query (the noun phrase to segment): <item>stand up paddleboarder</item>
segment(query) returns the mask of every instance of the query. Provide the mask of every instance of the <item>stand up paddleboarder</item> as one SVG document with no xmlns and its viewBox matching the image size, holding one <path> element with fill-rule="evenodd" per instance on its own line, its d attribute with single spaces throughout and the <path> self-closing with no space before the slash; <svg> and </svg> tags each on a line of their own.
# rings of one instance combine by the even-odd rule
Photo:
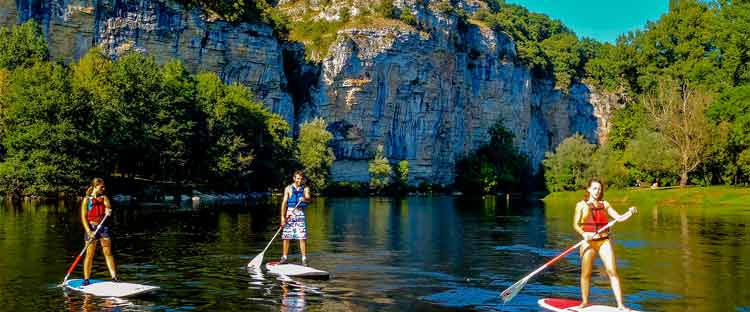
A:
<svg viewBox="0 0 750 312">
<path fill-rule="evenodd" d="M 589 290 L 594 258 L 598 254 L 604 264 L 619 310 L 630 310 L 623 304 L 623 296 L 619 278 L 616 268 L 615 254 L 610 239 L 608 229 L 597 235 L 594 234 L 601 228 L 607 225 L 609 221 L 607 215 L 620 221 L 624 221 L 638 210 L 634 207 L 629 208 L 630 213 L 622 217 L 608 202 L 603 200 L 604 194 L 603 183 L 596 178 L 589 180 L 583 200 L 576 204 L 573 227 L 587 242 L 580 247 L 581 261 L 581 275 L 580 279 L 581 295 L 580 309 L 589 305 Z"/>
<path fill-rule="evenodd" d="M 281 205 L 281 216 L 280 221 L 283 226 L 282 238 L 283 244 L 282 256 L 278 264 L 286 264 L 290 240 L 298 240 L 302 259 L 302 265 L 307 266 L 306 248 L 307 230 L 305 212 L 306 207 L 311 200 L 309 189 L 304 184 L 305 177 L 303 171 L 296 171 L 293 176 L 293 183 L 286 187 L 284 191 L 284 196 Z"/>
<path fill-rule="evenodd" d="M 91 184 L 86 191 L 86 195 L 82 201 L 81 206 L 81 220 L 85 233 L 85 240 L 93 240 L 88 246 L 84 260 L 84 277 L 83 286 L 89 285 L 89 279 L 92 267 L 94 255 L 96 250 L 96 242 L 100 240 L 107 265 L 113 282 L 119 281 L 115 268 L 115 261 L 111 251 L 111 238 L 108 225 L 101 223 L 106 215 L 111 215 L 112 210 L 108 197 L 104 194 L 105 190 L 105 185 L 103 179 L 99 178 L 94 178 Z M 100 227 L 95 234 L 97 227 Z"/>
</svg>

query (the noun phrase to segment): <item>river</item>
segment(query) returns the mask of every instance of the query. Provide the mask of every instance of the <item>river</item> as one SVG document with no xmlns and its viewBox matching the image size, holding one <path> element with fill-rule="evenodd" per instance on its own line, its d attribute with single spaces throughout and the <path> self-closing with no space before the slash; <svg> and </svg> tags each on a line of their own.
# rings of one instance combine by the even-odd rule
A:
<svg viewBox="0 0 750 312">
<path fill-rule="evenodd" d="M 499 197 L 470 198 L 450 197 L 410 197 L 401 199 L 379 198 L 319 198 L 307 209 L 309 233 L 308 252 L 311 266 L 332 272 L 330 281 L 279 278 L 247 271 L 246 263 L 261 251 L 276 230 L 279 209 L 274 202 L 150 203 L 115 202 L 112 222 L 113 248 L 121 280 L 160 286 L 159 291 L 129 299 L 98 298 L 58 288 L 66 270 L 84 245 L 77 203 L 64 202 L 0 204 L 0 310 L 5 311 L 322 311 L 354 311 L 377 310 L 408 311 L 540 311 L 535 301 L 546 296 L 578 298 L 579 259 L 576 251 L 530 281 L 516 298 L 504 305 L 498 293 L 580 239 L 571 226 L 573 203 L 546 203 L 534 200 L 510 200 Z M 618 268 L 629 307 L 647 311 L 750 311 L 750 207 L 640 207 L 640 214 L 613 229 Z M 608 282 L 597 260 L 593 279 L 592 302 L 615 305 Z M 95 278 L 109 278 L 100 250 L 94 261 Z M 266 260 L 278 259 L 281 244 L 277 241 L 265 255 Z M 291 244 L 291 261 L 299 261 L 297 243 Z M 72 278 L 81 278 L 80 263 Z"/>
</svg>

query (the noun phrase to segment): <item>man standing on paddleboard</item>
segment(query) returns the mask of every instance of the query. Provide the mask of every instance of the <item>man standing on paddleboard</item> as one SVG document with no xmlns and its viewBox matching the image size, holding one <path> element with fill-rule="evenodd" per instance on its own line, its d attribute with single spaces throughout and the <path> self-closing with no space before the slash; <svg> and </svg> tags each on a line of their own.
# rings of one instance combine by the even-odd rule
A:
<svg viewBox="0 0 750 312">
<path fill-rule="evenodd" d="M 85 233 L 85 240 L 93 240 L 88 246 L 84 260 L 84 277 L 83 286 L 89 285 L 89 279 L 92 267 L 97 241 L 101 241 L 101 243 L 106 263 L 113 281 L 119 281 L 115 269 L 115 261 L 111 251 L 111 239 L 108 225 L 101 223 L 104 219 L 105 215 L 111 215 L 111 206 L 108 197 L 104 195 L 105 187 L 103 179 L 99 178 L 94 178 L 81 204 L 81 219 Z M 97 232 L 97 227 L 100 227 Z"/>
<path fill-rule="evenodd" d="M 594 259 L 597 253 L 604 264 L 619 309 L 628 310 L 623 303 L 623 296 L 619 278 L 616 268 L 615 254 L 609 238 L 609 233 L 608 229 L 599 234 L 595 235 L 598 230 L 608 224 L 608 215 L 623 222 L 638 210 L 634 207 L 629 208 L 630 214 L 620 215 L 608 202 L 603 200 L 604 193 L 603 185 L 599 179 L 590 179 L 583 200 L 577 203 L 575 211 L 573 227 L 586 241 L 581 247 L 581 278 L 580 283 L 582 300 L 580 307 L 588 306 L 590 282 Z"/>
<path fill-rule="evenodd" d="M 284 226 L 282 236 L 283 243 L 282 256 L 278 264 L 286 264 L 290 240 L 298 240 L 302 259 L 302 264 L 307 267 L 306 248 L 307 231 L 306 224 L 305 209 L 311 198 L 309 189 L 304 186 L 304 171 L 296 171 L 293 176 L 293 183 L 286 187 L 284 191 L 284 196 L 281 205 L 281 224 Z"/>
</svg>

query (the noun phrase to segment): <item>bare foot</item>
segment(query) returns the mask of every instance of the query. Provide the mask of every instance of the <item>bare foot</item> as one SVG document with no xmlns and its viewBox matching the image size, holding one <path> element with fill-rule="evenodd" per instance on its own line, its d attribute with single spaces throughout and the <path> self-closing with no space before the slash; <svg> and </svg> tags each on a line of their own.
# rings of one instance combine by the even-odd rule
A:
<svg viewBox="0 0 750 312">
<path fill-rule="evenodd" d="M 623 306 L 618 306 L 618 310 L 623 311 L 629 312 L 631 311 L 635 311 L 627 307 Z"/>
</svg>

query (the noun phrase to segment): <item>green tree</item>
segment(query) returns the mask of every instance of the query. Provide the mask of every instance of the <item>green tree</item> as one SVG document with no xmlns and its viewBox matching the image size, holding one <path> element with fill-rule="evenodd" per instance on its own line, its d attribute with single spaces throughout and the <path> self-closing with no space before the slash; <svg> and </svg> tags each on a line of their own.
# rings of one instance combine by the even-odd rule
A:
<svg viewBox="0 0 750 312">
<path fill-rule="evenodd" d="M 370 188 L 374 190 L 379 194 L 383 192 L 391 183 L 392 176 L 393 172 L 389 160 L 385 157 L 383 147 L 382 145 L 378 145 L 374 159 L 369 162 L 368 169 L 371 178 L 370 181 Z"/>
<path fill-rule="evenodd" d="M 615 112 L 611 120 L 611 127 L 607 137 L 607 146 L 611 149 L 618 151 L 624 151 L 629 142 L 634 139 L 637 133 L 642 129 L 648 126 L 648 118 L 646 110 L 642 105 L 632 104 L 616 111 Z M 648 128 L 652 131 L 656 131 L 655 130 Z"/>
<path fill-rule="evenodd" d="M 394 167 L 394 173 L 396 178 L 395 181 L 396 193 L 401 194 L 406 193 L 408 188 L 409 174 L 409 164 L 408 160 L 402 160 Z"/>
<path fill-rule="evenodd" d="M 669 177 L 675 177 L 678 173 L 678 168 L 679 154 L 672 146 L 663 135 L 650 129 L 642 128 L 636 135 L 633 140 L 629 143 L 624 151 L 623 158 L 632 179 L 649 183 L 658 182 L 661 184 L 673 180 Z"/>
<path fill-rule="evenodd" d="M 589 171 L 585 175 L 589 177 L 598 177 L 604 180 L 609 188 L 622 188 L 632 185 L 633 180 L 629 174 L 627 169 L 621 152 L 612 149 L 605 145 L 600 145 L 595 151 L 592 156 Z"/>
<path fill-rule="evenodd" d="M 162 179 L 177 180 L 189 179 L 189 168 L 192 157 L 190 145 L 192 140 L 196 122 L 197 108 L 195 104 L 195 81 L 180 61 L 172 61 L 161 67 L 160 91 L 152 107 L 152 122 L 146 129 L 146 134 L 149 145 L 150 172 L 154 173 Z"/>
<path fill-rule="evenodd" d="M 502 121 L 498 121 L 494 127 L 489 130 L 490 142 L 481 146 L 474 152 L 459 160 L 456 165 L 456 171 L 457 175 L 455 181 L 457 187 L 463 192 L 469 194 L 475 194 L 479 193 L 486 194 L 502 191 L 506 192 L 519 191 L 523 187 L 524 177 L 531 176 L 531 170 L 527 159 L 518 151 L 513 142 L 514 135 L 504 127 Z"/>
<path fill-rule="evenodd" d="M 330 168 L 335 159 L 333 149 L 328 145 L 334 136 L 327 130 L 327 124 L 324 119 L 317 117 L 308 122 L 304 123 L 300 126 L 300 131 L 298 141 L 298 147 L 297 158 L 304 168 L 306 173 L 307 178 L 310 182 L 313 189 L 319 192 L 323 191 L 326 187 Z"/>
<path fill-rule="evenodd" d="M 0 164 L 0 184 L 3 188 L 3 192 L 12 196 L 39 195 L 48 195 L 72 191 L 84 182 L 82 177 L 87 173 L 89 165 L 84 156 L 88 147 L 85 143 L 86 134 L 81 124 L 75 122 L 75 116 L 81 114 L 81 108 L 71 104 L 68 72 L 61 66 L 49 63 L 37 63 L 31 67 L 15 69 L 9 77 L 7 93 L 2 99 L 4 110 L 1 123 L 5 128 L 2 144 L 6 151 L 5 159 Z"/>
<path fill-rule="evenodd" d="M 224 85 L 214 73 L 203 73 L 196 76 L 197 88 L 196 93 L 198 112 L 205 119 L 196 124 L 197 130 L 205 134 L 203 140 L 206 147 L 198 158 L 203 159 L 200 163 L 207 164 L 203 170 L 210 179 L 220 179 L 229 187 L 237 187 L 262 189 L 280 184 L 283 178 L 288 175 L 294 155 L 288 125 L 281 117 L 268 111 L 262 104 L 254 100 L 252 92 L 246 87 L 238 84 Z"/>
<path fill-rule="evenodd" d="M 23 24 L 9 29 L 4 27 L 0 27 L 0 68 L 13 69 L 17 67 L 28 67 L 34 64 L 45 61 L 48 56 L 47 43 L 37 23 L 33 20 L 29 20 Z"/>
<path fill-rule="evenodd" d="M 737 184 L 741 181 L 747 181 L 750 176 L 750 171 L 746 170 L 747 166 L 743 162 L 750 148 L 750 85 L 726 89 L 709 108 L 707 115 L 713 124 L 725 129 L 725 134 L 715 141 L 714 153 L 721 157 L 712 157 L 712 160 L 722 172 L 718 173 L 723 176 L 725 182 Z"/>
<path fill-rule="evenodd" d="M 590 159 L 594 153 L 596 146 L 590 143 L 580 134 L 575 135 L 567 138 L 552 152 L 545 153 L 545 159 L 543 163 L 545 170 L 545 179 L 548 190 L 553 192 L 560 191 L 571 191 L 585 187 L 586 182 L 590 178 L 587 174 L 591 165 Z"/>
<path fill-rule="evenodd" d="M 588 59 L 592 57 L 597 46 L 595 42 L 590 40 L 579 41 L 574 33 L 562 33 L 553 35 L 541 42 L 541 47 L 550 61 L 557 88 L 563 90 L 568 90 L 572 82 L 581 80 L 584 75 L 584 66 Z"/>
</svg>

